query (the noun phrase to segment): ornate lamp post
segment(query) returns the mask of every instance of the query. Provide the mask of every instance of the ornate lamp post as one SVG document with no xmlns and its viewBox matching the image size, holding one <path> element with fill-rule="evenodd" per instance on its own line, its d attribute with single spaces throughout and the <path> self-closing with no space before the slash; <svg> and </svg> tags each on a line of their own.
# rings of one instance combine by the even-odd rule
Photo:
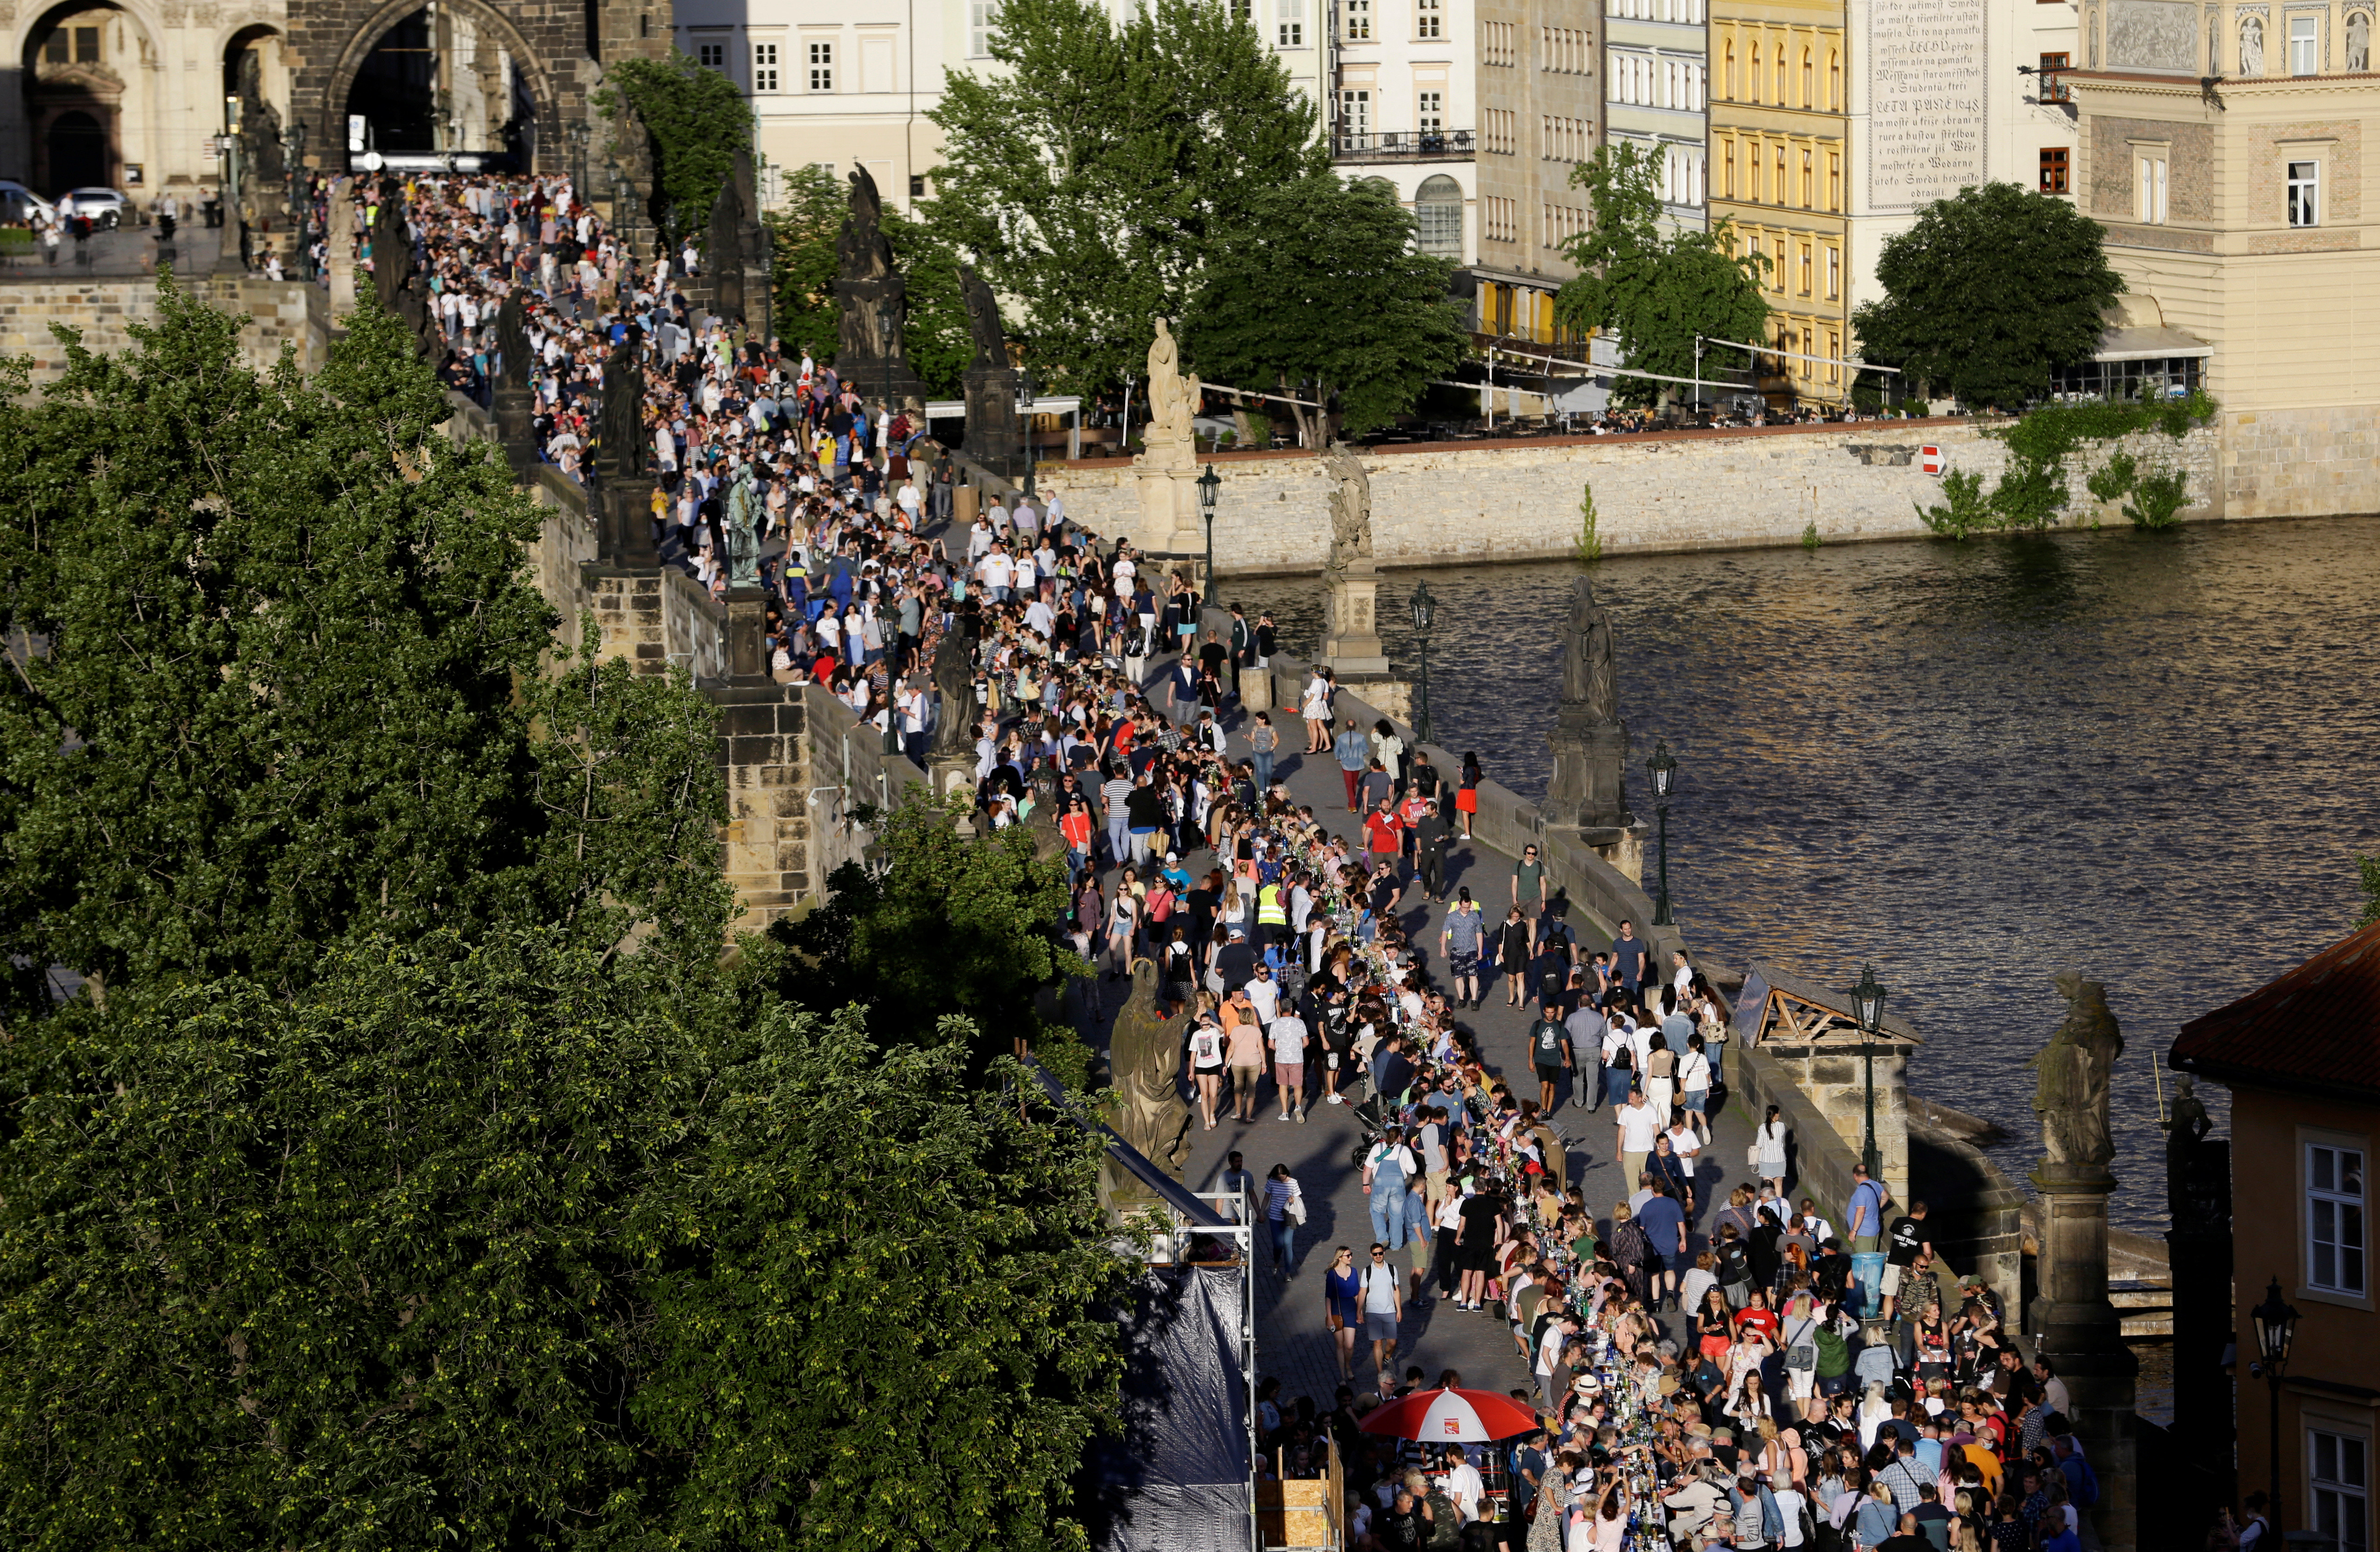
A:
<svg viewBox="0 0 2380 1552">
<path fill-rule="evenodd" d="M 292 268 L 300 280 L 312 279 L 307 237 L 310 213 L 302 157 L 308 134 L 303 119 L 294 119 L 283 139 L 287 160 L 287 200 L 293 247 Z"/>
<path fill-rule="evenodd" d="M 2264 1303 L 2251 1309 L 2263 1375 L 2268 1386 L 2269 1414 L 2268 1494 L 2274 1542 L 2283 1541 L 2280 1413 L 2282 1385 L 2298 1312 L 2285 1301 L 2277 1276 L 2271 1279 Z"/>
<path fill-rule="evenodd" d="M 1205 530 L 1206 545 L 1206 564 L 1202 589 L 1208 603 L 1211 607 L 1214 584 L 1213 527 L 1220 481 L 1210 462 L 1200 479 L 1196 481 Z"/>
<path fill-rule="evenodd" d="M 1025 469 L 1024 496 L 1029 500 L 1035 495 L 1034 447 L 1031 422 L 1031 407 L 1038 391 L 1038 384 L 1028 370 L 1020 369 L 1017 381 L 1018 397 L 1017 406 L 1021 428 Z"/>
<path fill-rule="evenodd" d="M 1427 656 L 1429 638 L 1434 627 L 1436 603 L 1425 580 L 1417 583 L 1409 600 L 1409 608 L 1418 647 L 1419 665 L 1415 710 L 1414 724 L 1417 742 L 1427 743 L 1433 739 L 1428 703 Z"/>
<path fill-rule="evenodd" d="M 1879 1032 L 1882 1010 L 1888 995 L 1887 988 L 1876 981 L 1872 965 L 1864 965 L 1862 980 L 1852 991 L 1856 1018 L 1862 1034 L 1862 1052 L 1864 1066 L 1865 1107 L 1863 1160 L 1870 1179 L 1881 1181 L 1880 1160 L 1876 1130 L 1874 1069 L 1875 1041 Z"/>
<path fill-rule="evenodd" d="M 1677 763 L 1667 748 L 1666 741 L 1658 741 L 1655 754 L 1645 763 L 1653 785 L 1659 827 L 1659 883 L 1652 926 L 1659 927 L 1674 926 L 1667 875 L 1667 820 L 1674 784 Z"/>
</svg>

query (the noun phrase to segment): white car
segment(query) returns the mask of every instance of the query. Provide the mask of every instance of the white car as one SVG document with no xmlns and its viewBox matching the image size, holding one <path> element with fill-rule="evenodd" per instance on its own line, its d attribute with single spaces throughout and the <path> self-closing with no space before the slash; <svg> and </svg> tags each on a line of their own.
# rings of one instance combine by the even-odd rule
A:
<svg viewBox="0 0 2380 1552">
<path fill-rule="evenodd" d="M 130 200 L 122 193 L 115 188 L 93 187 L 72 189 L 57 202 L 57 214 L 69 219 L 79 215 L 88 217 L 95 228 L 111 231 L 120 226 L 131 210 Z"/>
<path fill-rule="evenodd" d="M 12 180 L 0 180 L 0 222 L 16 223 L 52 218 L 55 214 L 55 206 L 25 186 Z"/>
</svg>

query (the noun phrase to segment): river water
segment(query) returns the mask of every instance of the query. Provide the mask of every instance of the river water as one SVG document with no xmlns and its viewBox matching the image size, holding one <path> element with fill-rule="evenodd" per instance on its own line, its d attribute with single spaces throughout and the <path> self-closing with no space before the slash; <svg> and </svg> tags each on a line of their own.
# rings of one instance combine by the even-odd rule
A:
<svg viewBox="0 0 2380 1552">
<path fill-rule="evenodd" d="M 1998 1122 L 2010 1135 L 1989 1150 L 2020 1182 L 2040 1153 L 2027 1062 L 2065 1014 L 2050 976 L 2069 965 L 2104 982 L 2129 1044 L 2115 1083 L 2119 1223 L 2152 1232 L 2163 1224 L 2162 1146 L 2151 1073 L 2181 1023 L 2255 988 L 2348 931 L 2362 903 L 2354 857 L 2380 847 L 2380 518 L 2198 525 L 2159 535 L 2112 530 L 1955 543 L 1939 540 L 1604 560 L 1591 573 L 1614 622 L 1621 712 L 1632 733 L 1631 802 L 1652 818 L 1644 758 L 1665 738 L 1681 767 L 1670 829 L 1671 890 L 1680 924 L 1696 948 L 1738 969 L 1755 956 L 1846 988 L 1867 959 L 1927 1042 L 1911 1069 L 1917 1092 Z M 1378 604 L 1390 656 L 1402 671 L 1415 660 L 1405 600 L 1423 576 L 1439 602 L 1429 679 L 1438 743 L 1477 752 L 1491 779 L 1541 796 L 1559 685 L 1556 630 L 1574 566 L 1546 564 L 1390 573 Z M 1310 651 L 1320 626 L 1320 584 L 1314 579 L 1226 579 L 1220 599 L 1273 610 L 1290 651 Z"/>
</svg>

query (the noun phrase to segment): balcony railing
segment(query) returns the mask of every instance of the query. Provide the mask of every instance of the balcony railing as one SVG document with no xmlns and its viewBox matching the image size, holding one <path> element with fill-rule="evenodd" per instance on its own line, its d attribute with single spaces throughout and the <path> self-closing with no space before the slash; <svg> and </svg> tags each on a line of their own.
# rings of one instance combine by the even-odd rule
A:
<svg viewBox="0 0 2380 1552">
<path fill-rule="evenodd" d="M 1427 130 L 1365 133 L 1341 132 L 1335 139 L 1334 160 L 1349 163 L 1370 163 L 1398 161 L 1471 160 L 1475 155 L 1473 130 Z"/>
</svg>

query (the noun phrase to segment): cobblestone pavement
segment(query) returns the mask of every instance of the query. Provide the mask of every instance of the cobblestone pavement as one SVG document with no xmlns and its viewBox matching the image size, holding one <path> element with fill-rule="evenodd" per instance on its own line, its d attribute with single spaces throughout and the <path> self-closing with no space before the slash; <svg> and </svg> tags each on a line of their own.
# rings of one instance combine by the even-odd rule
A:
<svg viewBox="0 0 2380 1552">
<path fill-rule="evenodd" d="M 1257 1177 L 1284 1161 L 1302 1186 L 1309 1219 L 1296 1232 L 1294 1268 L 1286 1279 L 1274 1276 L 1259 1235 L 1257 1328 L 1259 1374 L 1281 1378 L 1284 1404 L 1309 1394 L 1327 1411 L 1340 1381 L 1323 1309 L 1324 1276 L 1336 1245 L 1350 1245 L 1361 1259 L 1374 1237 L 1354 1153 L 1363 1134 L 1351 1107 L 1314 1103 L 1305 1123 L 1277 1122 L 1280 1106 L 1268 1080 L 1257 1123 L 1222 1121 L 1207 1133 L 1193 1110 L 1186 1183 L 1209 1191 L 1235 1148 Z M 1529 1385 L 1531 1376 L 1507 1326 L 1485 1314 L 1461 1312 L 1427 1287 L 1420 1303 L 1407 1303 L 1394 1369 L 1419 1366 L 1433 1385 L 1445 1368 L 1457 1369 L 1466 1388 L 1509 1390 Z M 1634 1188 L 1621 1184 L 1611 1109 L 1582 1110 L 1574 1084 L 1567 1079 L 1558 1093 L 1571 1176 L 1607 1229 L 1610 1206 Z M 1293 710 L 1273 716 L 1284 737 L 1275 770 L 1299 803 L 1311 805 L 1335 834 L 1353 831 L 1338 767 L 1330 756 L 1299 756 L 1305 731 Z M 1524 1047 L 1529 1012 L 1507 1006 L 1500 986 L 1486 988 L 1486 1006 L 1459 1016 L 1476 1036 L 1489 1068 L 1532 1098 L 1536 1094 Z M 1714 1118 L 1714 1137 L 1698 1175 L 1698 1229 L 1730 1187 L 1750 1174 L 1742 1165 L 1753 1127 L 1740 1111 Z M 1493 921 L 1509 903 L 1512 858 L 1471 841 L 1450 851 L 1446 893 L 1467 885 Z M 1427 903 L 1416 889 L 1408 893 L 1405 921 L 1427 973 L 1435 976 L 1445 909 Z M 1352 1388 L 1359 1394 L 1375 1387 L 1368 1343 L 1360 1344 Z M 1232 758 L 1245 757 L 1244 717 L 1235 710 L 1225 719 Z M 1589 952 L 1607 946 L 1593 923 L 1572 916 Z M 1427 1245 L 1399 1254 L 1400 1265 L 1428 1262 Z M 1110 1008 L 1122 1001 L 1121 983 L 1101 982 Z M 1211 864 L 1203 852 L 1186 860 L 1195 874 Z M 1705 1247 L 1698 1232 L 1690 1248 Z"/>
</svg>

